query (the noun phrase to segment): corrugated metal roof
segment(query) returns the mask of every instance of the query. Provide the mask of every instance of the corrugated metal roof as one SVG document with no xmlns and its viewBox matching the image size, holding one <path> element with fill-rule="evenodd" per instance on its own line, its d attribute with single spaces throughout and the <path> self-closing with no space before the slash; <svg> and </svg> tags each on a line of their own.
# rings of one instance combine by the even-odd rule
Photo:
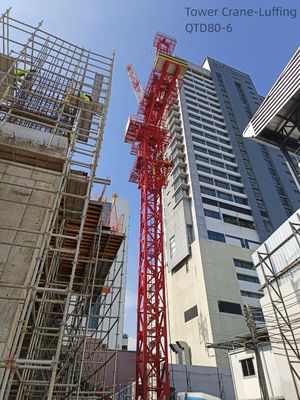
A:
<svg viewBox="0 0 300 400">
<path fill-rule="evenodd" d="M 243 133 L 244 137 L 251 137 L 274 144 L 278 147 L 286 138 L 280 134 L 280 130 L 295 109 L 299 108 L 300 92 L 300 47 L 299 47 L 277 80 L 254 115 Z M 299 126 L 291 133 L 288 144 L 292 147 L 299 147 L 297 141 L 300 136 Z"/>
</svg>

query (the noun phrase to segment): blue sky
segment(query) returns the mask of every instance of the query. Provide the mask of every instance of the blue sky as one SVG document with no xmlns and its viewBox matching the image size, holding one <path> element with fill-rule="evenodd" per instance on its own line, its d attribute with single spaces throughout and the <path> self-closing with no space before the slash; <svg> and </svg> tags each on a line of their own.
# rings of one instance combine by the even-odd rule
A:
<svg viewBox="0 0 300 400">
<path fill-rule="evenodd" d="M 196 63 L 201 63 L 205 56 L 209 56 L 250 74 L 260 94 L 265 95 L 299 44 L 300 32 L 300 13 L 299 0 L 143 0 L 1 0 L 0 13 L 12 5 L 12 16 L 35 26 L 40 20 L 44 20 L 43 29 L 65 39 L 105 55 L 110 55 L 114 49 L 116 53 L 112 93 L 102 152 L 97 175 L 111 178 L 112 184 L 109 193 L 117 192 L 120 197 L 126 198 L 130 201 L 131 216 L 129 242 L 129 258 L 127 284 L 127 296 L 125 330 L 130 336 L 132 345 L 136 327 L 135 323 L 139 209 L 139 194 L 134 184 L 128 183 L 128 175 L 133 162 L 133 157 L 129 155 L 129 146 L 122 142 L 128 116 L 137 112 L 137 103 L 127 76 L 126 65 L 132 62 L 143 86 L 146 82 L 153 61 L 152 42 L 155 32 L 160 31 L 176 37 L 178 41 L 175 54 Z M 297 9 L 297 18 L 281 17 L 187 17 L 186 7 L 201 9 L 211 8 L 218 9 L 218 15 L 223 7 L 257 9 L 262 8 L 262 12 L 274 6 Z M 223 26 L 232 23 L 232 33 L 187 33 L 185 29 L 186 23 L 209 23 L 219 23 Z"/>
</svg>

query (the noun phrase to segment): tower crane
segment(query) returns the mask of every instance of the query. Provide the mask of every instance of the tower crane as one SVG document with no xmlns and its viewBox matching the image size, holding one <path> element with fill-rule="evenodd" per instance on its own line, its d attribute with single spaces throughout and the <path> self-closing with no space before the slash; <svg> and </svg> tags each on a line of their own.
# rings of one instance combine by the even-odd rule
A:
<svg viewBox="0 0 300 400">
<path fill-rule="evenodd" d="M 136 400 L 169 400 L 170 394 L 168 371 L 168 360 L 164 266 L 163 240 L 162 201 L 162 188 L 166 186 L 167 178 L 171 168 L 171 162 L 165 158 L 165 151 L 169 142 L 169 137 L 166 125 L 166 118 L 175 100 L 183 79 L 187 66 L 186 62 L 171 55 L 176 45 L 176 39 L 157 32 L 153 44 L 157 51 L 153 66 L 144 91 L 134 72 L 132 66 L 127 67 L 129 75 L 139 103 L 137 115 L 129 118 L 125 135 L 125 142 L 131 144 L 131 154 L 135 156 L 135 160 L 129 180 L 137 184 L 140 191 L 140 223 L 139 246 L 138 285 L 137 318 L 136 377 Z"/>
</svg>

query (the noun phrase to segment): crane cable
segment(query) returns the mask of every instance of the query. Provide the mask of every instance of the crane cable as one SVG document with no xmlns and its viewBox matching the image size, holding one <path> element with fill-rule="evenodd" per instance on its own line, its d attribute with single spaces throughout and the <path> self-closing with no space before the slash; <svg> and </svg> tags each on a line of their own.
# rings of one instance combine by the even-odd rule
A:
<svg viewBox="0 0 300 400">
<path fill-rule="evenodd" d="M 135 61 L 132 63 L 131 64 L 131 65 L 135 65 L 143 60 L 149 55 L 153 52 L 155 51 L 155 49 L 151 47 L 152 48 L 148 50 L 143 56 L 139 58 Z"/>
</svg>

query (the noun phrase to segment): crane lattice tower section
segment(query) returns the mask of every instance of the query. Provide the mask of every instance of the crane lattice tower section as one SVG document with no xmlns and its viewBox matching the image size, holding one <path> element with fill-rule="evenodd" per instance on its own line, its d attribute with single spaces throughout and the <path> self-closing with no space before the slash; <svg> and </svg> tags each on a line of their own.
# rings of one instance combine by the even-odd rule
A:
<svg viewBox="0 0 300 400">
<path fill-rule="evenodd" d="M 138 286 L 137 325 L 136 395 L 136 399 L 169 399 L 170 392 L 168 376 L 167 337 L 163 242 L 162 209 L 162 189 L 166 184 L 171 165 L 164 155 L 169 141 L 169 137 L 166 127 L 166 118 L 175 100 L 188 64 L 172 55 L 177 40 L 157 33 L 153 42 L 157 50 L 155 61 L 145 90 L 142 96 L 139 83 L 133 80 L 133 86 L 137 92 L 137 96 L 140 100 L 138 112 L 136 117 L 130 117 L 125 136 L 125 142 L 132 145 L 131 152 L 136 158 L 130 177 L 130 181 L 138 184 L 140 191 L 140 225 L 139 248 Z M 130 77 L 132 72 L 129 67 Z"/>
</svg>

